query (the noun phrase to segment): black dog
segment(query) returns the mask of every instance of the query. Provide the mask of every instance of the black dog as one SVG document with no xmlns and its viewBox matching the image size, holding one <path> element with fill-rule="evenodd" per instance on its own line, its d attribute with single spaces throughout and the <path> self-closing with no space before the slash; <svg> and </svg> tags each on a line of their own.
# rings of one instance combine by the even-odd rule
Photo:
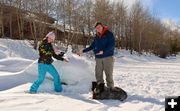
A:
<svg viewBox="0 0 180 111">
<path fill-rule="evenodd" d="M 110 88 L 109 88 L 104 85 L 104 83 L 97 84 L 97 82 L 92 82 L 92 89 L 93 97 L 91 98 L 96 99 L 101 99 L 99 100 L 106 99 L 116 99 L 122 101 L 124 101 L 127 97 L 127 93 L 122 89 L 118 87 Z"/>
</svg>

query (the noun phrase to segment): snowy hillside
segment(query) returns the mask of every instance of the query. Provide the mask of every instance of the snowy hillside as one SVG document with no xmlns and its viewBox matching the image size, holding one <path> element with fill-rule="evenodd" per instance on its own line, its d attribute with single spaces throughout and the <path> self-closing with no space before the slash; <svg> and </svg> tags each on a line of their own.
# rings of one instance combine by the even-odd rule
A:
<svg viewBox="0 0 180 111">
<path fill-rule="evenodd" d="M 46 79 L 42 85 L 41 85 L 37 94 L 29 94 L 25 93 L 29 88 L 33 81 L 37 79 L 37 63 L 38 55 L 37 51 L 33 50 L 29 43 L 25 41 L 19 41 L 4 39 L 0 39 L 0 109 L 3 111 L 164 111 L 164 106 L 165 96 L 176 96 L 180 95 L 180 67 L 180 56 L 174 57 L 170 57 L 167 59 L 162 59 L 152 55 L 145 55 L 139 56 L 136 54 L 130 55 L 128 51 L 120 50 L 115 56 L 115 60 L 114 75 L 115 85 L 120 87 L 127 91 L 129 97 L 125 102 L 121 102 L 117 100 L 95 100 L 91 99 L 91 81 L 95 80 L 94 73 L 94 67 L 95 63 L 93 59 L 90 59 L 84 55 L 82 58 L 70 52 L 66 55 L 70 58 L 70 63 L 65 63 L 60 61 L 56 61 L 53 63 L 60 74 L 63 81 L 68 83 L 70 85 L 63 86 L 64 90 L 62 93 L 55 93 L 53 90 L 53 83 L 50 76 Z"/>
</svg>

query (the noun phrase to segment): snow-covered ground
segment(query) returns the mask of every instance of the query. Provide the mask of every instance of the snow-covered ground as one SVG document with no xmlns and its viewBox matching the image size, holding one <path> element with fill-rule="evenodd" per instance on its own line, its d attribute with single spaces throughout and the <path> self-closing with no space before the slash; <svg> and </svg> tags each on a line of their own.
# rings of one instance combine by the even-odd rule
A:
<svg viewBox="0 0 180 111">
<path fill-rule="evenodd" d="M 29 94 L 25 93 L 29 88 L 33 81 L 37 79 L 37 63 L 38 53 L 32 49 L 27 41 L 19 41 L 4 39 L 0 39 L 0 110 L 3 111 L 165 111 L 164 106 L 165 96 L 176 96 L 180 95 L 180 56 L 174 57 L 170 57 L 167 59 L 162 59 L 152 55 L 146 55 L 139 56 L 136 54 L 130 55 L 128 51 L 121 50 L 116 54 L 115 59 L 114 75 L 115 85 L 120 87 L 124 89 L 128 93 L 128 97 L 126 101 L 122 102 L 115 100 L 95 100 L 91 99 L 91 81 L 95 80 L 94 75 L 94 66 L 95 64 L 93 59 L 90 59 L 85 56 L 81 57 L 70 53 L 66 55 L 70 58 L 70 63 L 64 63 L 60 61 L 56 61 L 53 63 L 57 69 L 60 74 L 63 81 L 68 83 L 70 85 L 63 86 L 64 90 L 62 93 L 55 93 L 53 90 L 53 83 L 49 76 L 39 88 L 39 93 L 35 94 Z"/>
</svg>

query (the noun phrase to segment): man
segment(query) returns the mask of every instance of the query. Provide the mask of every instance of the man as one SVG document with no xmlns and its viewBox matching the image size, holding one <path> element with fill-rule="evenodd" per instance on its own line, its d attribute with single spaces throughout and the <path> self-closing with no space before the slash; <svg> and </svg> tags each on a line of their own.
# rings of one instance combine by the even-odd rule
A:
<svg viewBox="0 0 180 111">
<path fill-rule="evenodd" d="M 64 58 L 63 57 L 64 54 L 60 53 L 62 54 L 57 55 L 54 51 L 52 44 L 52 43 L 55 39 L 55 35 L 54 32 L 49 32 L 43 40 L 39 47 L 39 52 L 38 69 L 38 80 L 35 81 L 30 88 L 29 92 L 32 93 L 36 93 L 39 87 L 42 83 L 44 81 L 46 73 L 48 72 L 52 75 L 54 82 L 54 90 L 57 92 L 61 92 L 62 90 L 61 81 L 58 73 L 54 66 L 52 64 L 53 60 L 52 57 L 57 58 L 55 59 L 61 60 L 67 62 L 68 62 L 68 59 Z"/>
<path fill-rule="evenodd" d="M 104 70 L 106 77 L 107 87 L 112 88 L 114 87 L 113 75 L 113 71 L 114 59 L 113 59 L 115 43 L 115 38 L 112 32 L 109 31 L 107 26 L 104 26 L 102 23 L 98 22 L 97 22 L 95 26 L 97 34 L 96 35 L 93 41 L 89 47 L 84 49 L 81 49 L 78 53 L 78 55 L 82 55 L 80 54 L 87 52 L 91 50 L 93 50 L 93 51 L 95 55 L 96 66 L 95 67 L 95 73 L 97 84 L 103 87 L 104 87 L 103 72 Z"/>
</svg>

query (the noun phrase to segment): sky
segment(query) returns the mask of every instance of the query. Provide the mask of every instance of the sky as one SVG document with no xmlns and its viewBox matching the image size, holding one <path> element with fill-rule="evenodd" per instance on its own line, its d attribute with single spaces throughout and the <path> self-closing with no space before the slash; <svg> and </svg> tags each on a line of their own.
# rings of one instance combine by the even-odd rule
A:
<svg viewBox="0 0 180 111">
<path fill-rule="evenodd" d="M 144 6 L 148 6 L 152 12 L 153 13 L 155 13 L 160 19 L 165 20 L 167 19 L 168 21 L 168 19 L 173 21 L 176 22 L 180 23 L 180 0 L 140 0 L 143 4 Z M 137 0 L 123 0 L 125 1 L 130 5 L 131 5 Z"/>
<path fill-rule="evenodd" d="M 153 3 L 152 7 L 153 9 L 153 10 L 157 11 L 157 15 L 158 14 L 160 18 L 165 19 L 170 19 L 176 22 L 180 22 L 180 0 L 154 0 Z"/>
</svg>

